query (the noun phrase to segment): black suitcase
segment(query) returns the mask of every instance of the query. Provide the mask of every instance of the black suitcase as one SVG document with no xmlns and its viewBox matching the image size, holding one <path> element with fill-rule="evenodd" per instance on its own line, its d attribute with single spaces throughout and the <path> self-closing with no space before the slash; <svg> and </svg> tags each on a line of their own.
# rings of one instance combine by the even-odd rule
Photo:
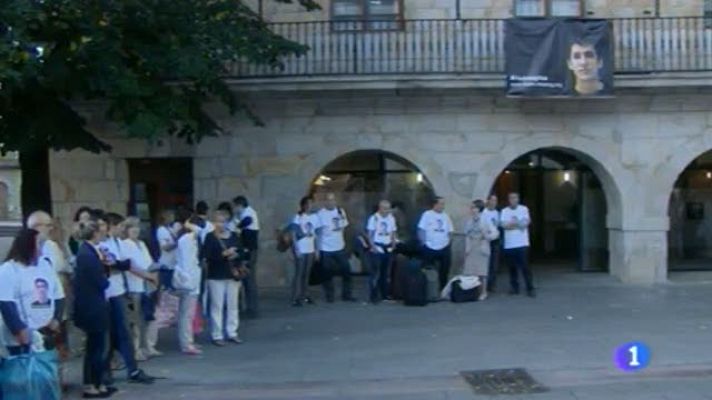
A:
<svg viewBox="0 0 712 400">
<path fill-rule="evenodd" d="M 466 290 L 462 289 L 459 279 L 452 283 L 451 288 L 451 301 L 455 303 L 473 302 L 478 301 L 481 291 L 481 285 L 471 289 Z"/>
<path fill-rule="evenodd" d="M 413 260 L 408 264 L 403 285 L 403 298 L 405 306 L 424 306 L 428 304 L 427 279 L 421 267 L 421 263 L 417 260 Z"/>
</svg>

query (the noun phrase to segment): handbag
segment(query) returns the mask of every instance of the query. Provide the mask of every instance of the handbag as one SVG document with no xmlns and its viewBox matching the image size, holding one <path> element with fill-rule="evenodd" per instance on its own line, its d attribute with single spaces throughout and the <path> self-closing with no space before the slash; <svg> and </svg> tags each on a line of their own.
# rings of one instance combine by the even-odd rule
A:
<svg viewBox="0 0 712 400">
<path fill-rule="evenodd" d="M 59 383 L 58 356 L 56 351 L 44 351 L 42 352 L 33 352 L 7 358 L 0 361 L 0 369 L 2 373 L 0 377 L 0 391 L 3 400 L 61 400 L 61 391 Z"/>
<path fill-rule="evenodd" d="M 228 260 L 230 267 L 232 277 L 236 281 L 240 281 L 248 277 L 250 273 L 249 269 L 243 265 L 237 264 L 235 260 Z M 218 237 L 217 233 L 213 232 L 213 234 L 218 241 L 223 251 L 229 250 L 220 237 Z"/>
</svg>

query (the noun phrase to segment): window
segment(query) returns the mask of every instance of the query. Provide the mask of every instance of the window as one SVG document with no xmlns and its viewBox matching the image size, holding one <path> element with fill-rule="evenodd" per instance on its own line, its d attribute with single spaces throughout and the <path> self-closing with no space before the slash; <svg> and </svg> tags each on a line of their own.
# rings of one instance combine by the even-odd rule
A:
<svg viewBox="0 0 712 400">
<path fill-rule="evenodd" d="M 398 30 L 402 28 L 402 0 L 334 0 L 332 3 L 332 20 L 335 22 L 333 26 L 335 30 L 342 31 L 367 30 L 371 31 L 386 30 Z"/>
<path fill-rule="evenodd" d="M 705 0 L 704 3 L 704 8 L 703 10 L 705 28 L 710 29 L 712 29 L 712 0 Z"/>
<path fill-rule="evenodd" d="M 547 16 L 560 17 L 579 17 L 583 14 L 582 0 L 515 0 L 515 15 L 519 17 Z"/>
</svg>

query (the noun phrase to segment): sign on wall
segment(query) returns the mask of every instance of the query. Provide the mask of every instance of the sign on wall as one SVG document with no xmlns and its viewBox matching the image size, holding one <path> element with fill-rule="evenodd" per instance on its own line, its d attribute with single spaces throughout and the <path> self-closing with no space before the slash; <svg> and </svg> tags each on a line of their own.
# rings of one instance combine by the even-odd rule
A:
<svg viewBox="0 0 712 400">
<path fill-rule="evenodd" d="M 591 97 L 612 96 L 613 90 L 614 53 L 612 39 L 612 26 L 610 21 L 597 19 L 510 19 L 506 21 L 505 30 L 506 81 L 507 95 L 527 97 Z"/>
</svg>

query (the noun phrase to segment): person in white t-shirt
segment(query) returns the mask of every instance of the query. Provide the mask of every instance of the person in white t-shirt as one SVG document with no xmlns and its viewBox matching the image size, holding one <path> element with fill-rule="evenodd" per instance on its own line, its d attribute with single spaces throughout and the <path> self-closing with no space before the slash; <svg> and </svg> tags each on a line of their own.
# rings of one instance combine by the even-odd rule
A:
<svg viewBox="0 0 712 400">
<path fill-rule="evenodd" d="M 40 240 L 38 231 L 26 228 L 19 231 L 14 240 L 5 262 L 0 267 L 0 314 L 4 322 L 2 331 L 0 333 L 10 355 L 17 355 L 29 352 L 31 348 L 53 348 L 53 343 L 42 342 L 39 332 L 55 334 L 59 332 L 64 305 L 64 291 L 55 271 L 47 259 L 40 256 Z"/>
<path fill-rule="evenodd" d="M 174 272 L 173 279 L 174 294 L 179 298 L 178 337 L 181 350 L 186 355 L 198 355 L 203 353 L 194 343 L 194 334 L 192 324 L 200 291 L 201 277 L 201 268 L 199 260 L 199 233 L 202 229 L 200 225 L 202 220 L 198 217 L 192 217 L 190 211 L 183 211 L 178 217 L 178 222 L 182 224 L 183 231 L 178 240 L 177 255 L 177 261 Z"/>
<path fill-rule="evenodd" d="M 511 289 L 510 294 L 515 295 L 519 294 L 519 282 L 518 275 L 520 271 L 523 275 L 527 291 L 529 297 L 536 297 L 536 293 L 533 284 L 532 274 L 528 264 L 528 250 L 530 245 L 528 228 L 531 221 L 529 211 L 527 207 L 520 204 L 520 198 L 518 193 L 510 193 L 508 199 L 510 205 L 501 211 L 501 226 L 504 230 L 504 256 L 509 266 L 510 280 Z"/>
<path fill-rule="evenodd" d="M 369 280 L 370 300 L 374 304 L 389 298 L 389 284 L 388 279 L 390 275 L 390 269 L 393 251 L 397 243 L 397 227 L 395 218 L 391 211 L 391 203 L 387 200 L 381 200 L 378 207 L 378 211 L 372 215 L 368 220 L 366 229 L 368 233 L 368 238 L 371 251 L 371 275 Z"/>
<path fill-rule="evenodd" d="M 234 217 L 235 221 L 234 228 L 238 231 L 243 248 L 249 252 L 248 268 L 250 269 L 250 273 L 243 283 L 245 292 L 245 305 L 246 317 L 250 319 L 255 319 L 259 317 L 259 302 L 257 278 L 258 274 L 258 249 L 260 225 L 258 214 L 245 196 L 238 196 L 233 199 L 234 209 Z"/>
<path fill-rule="evenodd" d="M 445 213 L 445 200 L 441 197 L 434 197 L 432 204 L 432 209 L 423 213 L 418 224 L 418 236 L 420 241 L 423 246 L 423 261 L 428 265 L 437 264 L 441 290 L 447 283 L 449 276 L 451 260 L 451 239 L 454 228 L 449 215 Z"/>
<path fill-rule="evenodd" d="M 351 272 L 347 253 L 345 249 L 344 230 L 349 224 L 348 218 L 345 211 L 337 205 L 335 193 L 327 193 L 325 207 L 318 211 L 319 225 L 317 232 L 321 263 L 324 271 L 328 276 L 323 285 L 327 302 L 332 303 L 335 298 L 335 291 L 332 276 L 342 276 L 342 301 L 355 302 L 356 300 L 352 295 Z"/>
<path fill-rule="evenodd" d="M 308 282 L 311 268 L 316 258 L 316 232 L 320 225 L 319 217 L 313 211 L 313 202 L 311 197 L 303 197 L 300 201 L 299 210 L 290 223 L 293 237 L 293 244 L 292 248 L 295 262 L 295 270 L 292 282 L 292 306 L 299 307 L 305 304 L 314 304 L 314 301 L 308 295 Z"/>
<path fill-rule="evenodd" d="M 204 221 L 204 225 L 199 233 L 199 235 L 201 246 L 205 241 L 205 237 L 210 233 L 214 231 L 214 227 L 210 219 L 209 215 L 210 209 L 206 201 L 200 201 L 196 204 L 195 213 L 200 219 Z"/>
<path fill-rule="evenodd" d="M 139 239 L 141 232 L 140 220 L 136 217 L 128 217 L 123 224 L 125 239 L 121 242 L 124 255 L 131 263 L 131 268 L 142 272 L 142 276 L 132 273 L 127 274 L 127 286 L 129 295 L 134 306 L 129 319 L 133 335 L 135 355 L 138 361 L 145 361 L 148 357 L 161 355 L 155 348 L 157 337 L 157 327 L 153 316 L 151 298 L 148 294 L 154 292 L 157 287 L 155 278 L 150 280 L 145 278 L 153 278 L 153 274 L 159 267 L 154 261 L 145 243 Z"/>
<path fill-rule="evenodd" d="M 498 238 L 490 241 L 490 254 L 487 281 L 487 291 L 493 294 L 496 290 L 497 273 L 499 268 L 499 257 L 502 244 L 500 238 Z M 495 228 L 499 230 L 500 224 L 500 213 L 497 209 L 498 203 L 498 197 L 493 194 L 488 197 L 485 208 L 482 213 L 482 217 L 490 222 Z"/>
</svg>

